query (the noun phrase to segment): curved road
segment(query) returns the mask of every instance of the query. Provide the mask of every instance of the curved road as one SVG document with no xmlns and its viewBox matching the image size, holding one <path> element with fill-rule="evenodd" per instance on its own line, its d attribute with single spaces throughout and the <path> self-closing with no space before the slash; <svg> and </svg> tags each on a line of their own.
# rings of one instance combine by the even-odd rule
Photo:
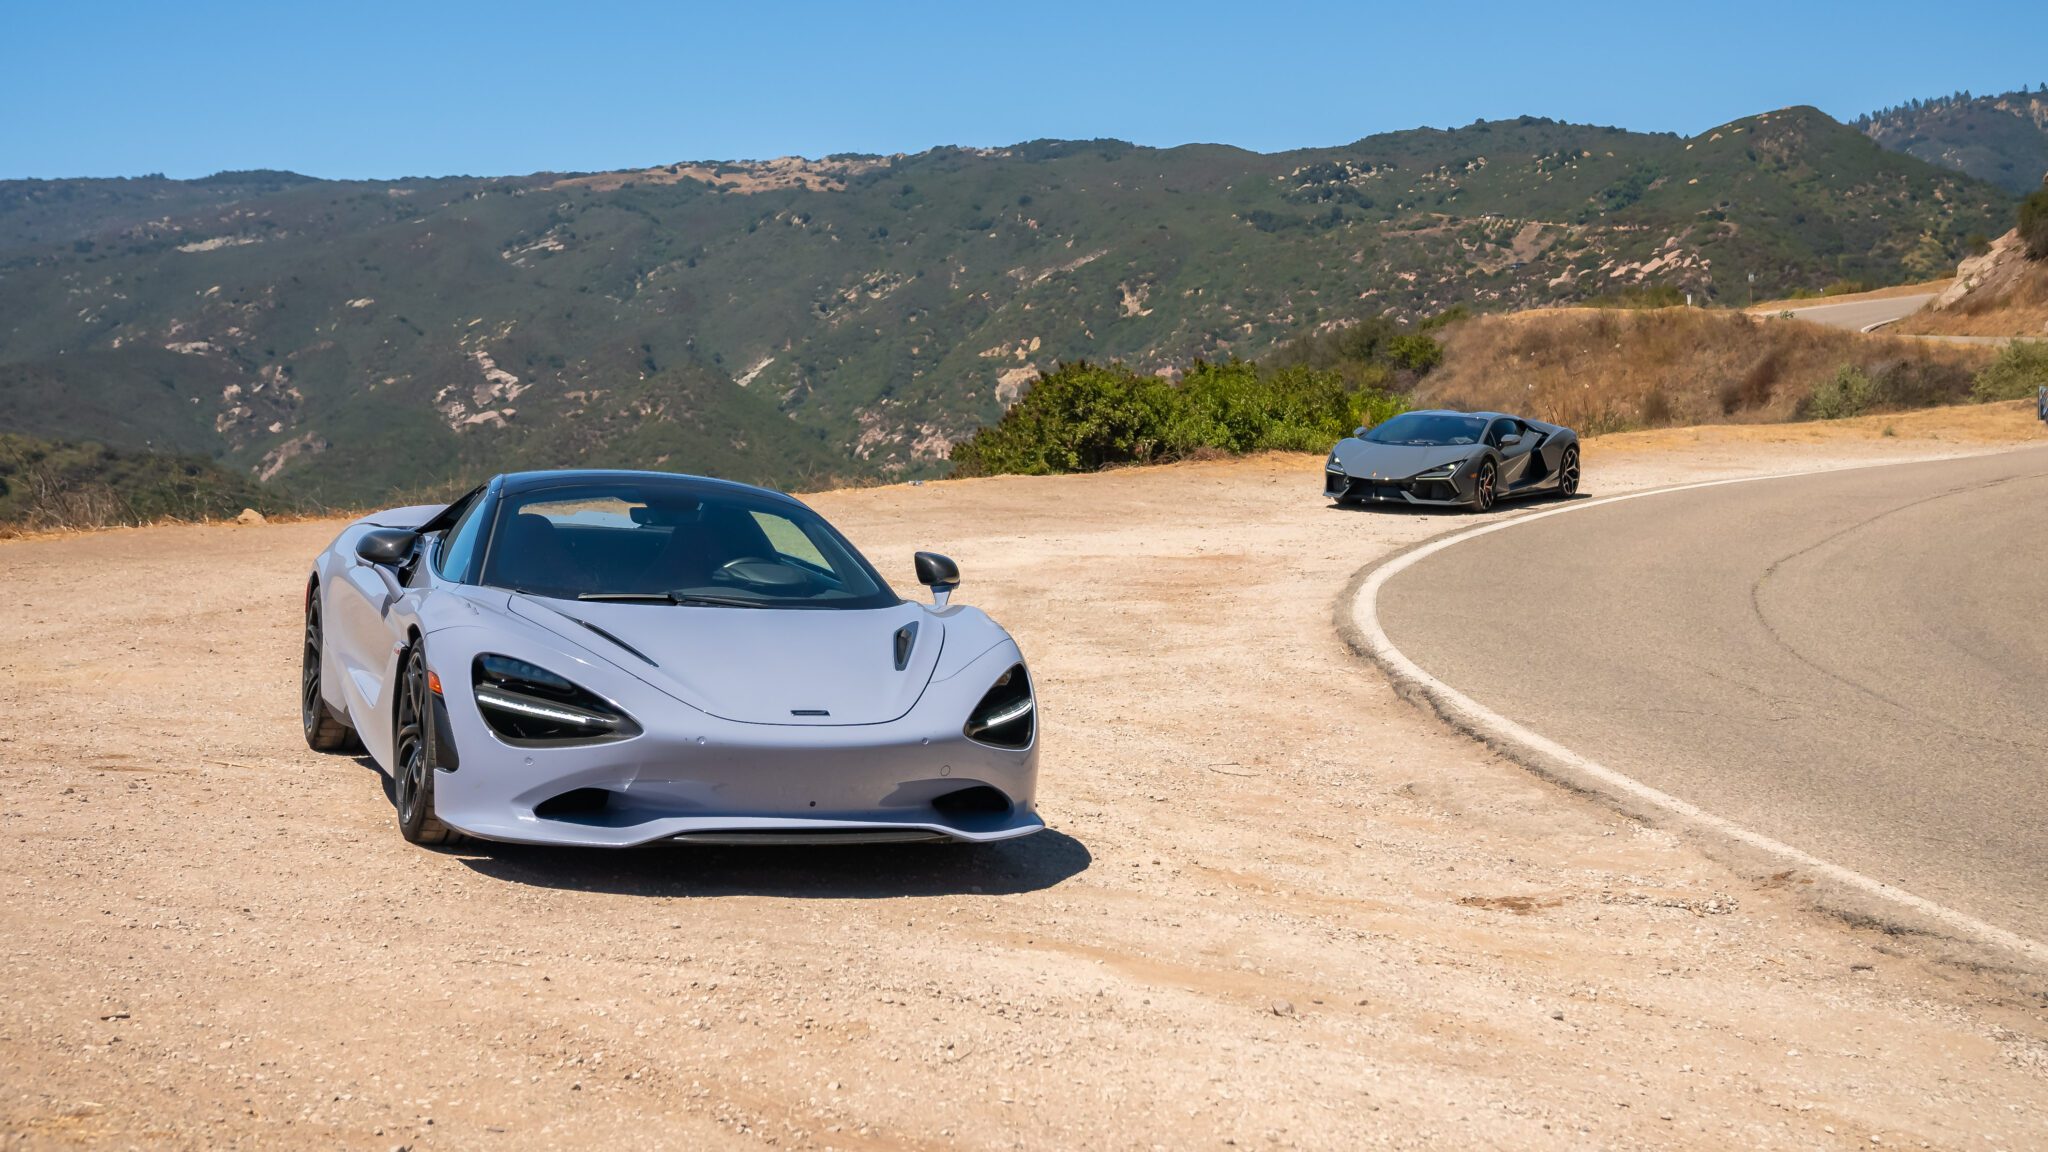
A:
<svg viewBox="0 0 2048 1152">
<path fill-rule="evenodd" d="M 1937 297 L 1938 293 L 1925 293 L 1786 308 L 1764 308 L 1751 310 L 1763 315 L 1789 312 L 1796 318 L 1828 326 L 1867 332 L 1881 329 L 1918 311 Z M 1958 344 L 2004 345 L 2014 340 L 2011 336 L 1930 335 L 1907 333 L 1888 333 L 1903 338 Z"/>
<path fill-rule="evenodd" d="M 1864 331 L 1899 320 L 1917 311 L 1937 297 L 1938 293 L 1931 293 L 1858 300 L 1831 304 L 1808 305 L 1771 311 L 1790 311 L 1794 317 L 1833 327 L 1841 327 Z"/>
<path fill-rule="evenodd" d="M 1615 770 L 1800 849 L 2036 940 L 2048 939 L 2048 447 L 1988 456 L 1727 485 L 1613 503 L 1498 531 L 1450 546 L 1394 576 L 1379 594 L 1379 617 L 1388 636 L 1414 663 L 1493 710 Z"/>
</svg>

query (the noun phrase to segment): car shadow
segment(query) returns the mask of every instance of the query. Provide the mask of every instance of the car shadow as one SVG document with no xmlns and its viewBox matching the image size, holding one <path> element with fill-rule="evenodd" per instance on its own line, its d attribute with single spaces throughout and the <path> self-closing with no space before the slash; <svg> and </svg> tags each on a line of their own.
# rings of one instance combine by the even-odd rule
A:
<svg viewBox="0 0 2048 1152">
<path fill-rule="evenodd" d="M 1471 514 L 1468 508 L 1456 507 L 1412 505 L 1401 503 L 1359 503 L 1341 504 L 1331 501 L 1325 510 L 1347 514 L 1370 514 L 1404 516 L 1437 516 L 1454 517 Z"/>
<path fill-rule="evenodd" d="M 470 841 L 445 850 L 477 873 L 503 882 L 573 891 L 656 897 L 772 896 L 799 899 L 875 899 L 910 896 L 1008 895 L 1049 889 L 1088 869 L 1093 859 L 1085 845 L 1064 833 L 1048 829 L 1025 837 L 985 844 L 958 843 L 735 847 L 670 843 L 623 849 L 573 848 Z"/>
<path fill-rule="evenodd" d="M 1592 498 L 1588 492 L 1582 490 L 1570 496 L 1549 492 L 1500 500 L 1488 512 L 1480 513 L 1464 506 L 1438 506 L 1375 502 L 1342 504 L 1331 501 L 1325 506 L 1328 511 L 1350 514 L 1371 514 L 1405 516 L 1440 516 L 1452 518 L 1464 516 L 1494 516 L 1527 507 L 1539 507 L 1583 500 Z"/>
</svg>

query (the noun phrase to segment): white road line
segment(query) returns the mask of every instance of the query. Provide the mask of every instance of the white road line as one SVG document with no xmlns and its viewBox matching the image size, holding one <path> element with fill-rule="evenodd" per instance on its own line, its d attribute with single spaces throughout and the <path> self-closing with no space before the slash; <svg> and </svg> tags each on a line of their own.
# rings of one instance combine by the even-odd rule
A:
<svg viewBox="0 0 2048 1152">
<path fill-rule="evenodd" d="M 1417 562 L 1462 542 L 1543 519 L 1623 501 L 1732 484 L 1850 470 L 1837 468 L 1714 480 L 1576 502 L 1458 532 L 1407 551 L 1380 565 L 1363 581 L 1349 606 L 1352 623 L 1372 656 L 1397 682 L 1423 692 L 1435 707 L 1465 725 L 1509 747 L 1532 751 L 1559 765 L 1590 790 L 1617 793 L 1679 817 L 1693 825 L 1794 864 L 1857 891 L 1907 908 L 1965 938 L 2002 947 L 2036 960 L 2048 958 L 2048 946 L 1776 840 L 1700 808 L 1577 753 L 1480 704 L 1421 668 L 1391 643 L 1377 615 L 1379 592 L 1388 581 Z M 1856 467 L 1894 466 L 1890 462 Z"/>
</svg>

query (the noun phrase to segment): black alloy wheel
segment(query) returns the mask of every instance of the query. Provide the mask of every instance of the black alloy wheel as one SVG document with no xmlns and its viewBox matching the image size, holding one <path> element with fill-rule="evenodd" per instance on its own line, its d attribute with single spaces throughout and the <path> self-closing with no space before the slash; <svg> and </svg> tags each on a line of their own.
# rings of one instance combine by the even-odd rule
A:
<svg viewBox="0 0 2048 1152">
<path fill-rule="evenodd" d="M 435 718 L 423 642 L 416 642 L 408 651 L 400 678 L 399 693 L 396 703 L 394 752 L 396 803 L 400 830 L 407 842 L 432 846 L 454 842 L 460 835 L 436 818 L 434 811 L 435 771 Z"/>
<path fill-rule="evenodd" d="M 354 749 L 358 744 L 354 730 L 335 715 L 324 699 L 322 689 L 324 635 L 322 625 L 318 588 L 311 595 L 306 612 L 302 664 L 302 726 L 308 746 L 316 751 L 335 752 Z"/>
<path fill-rule="evenodd" d="M 1483 462 L 1475 475 L 1473 507 L 1476 512 L 1487 512 L 1493 508 L 1497 495 L 1497 474 L 1496 465 L 1490 460 Z"/>
</svg>

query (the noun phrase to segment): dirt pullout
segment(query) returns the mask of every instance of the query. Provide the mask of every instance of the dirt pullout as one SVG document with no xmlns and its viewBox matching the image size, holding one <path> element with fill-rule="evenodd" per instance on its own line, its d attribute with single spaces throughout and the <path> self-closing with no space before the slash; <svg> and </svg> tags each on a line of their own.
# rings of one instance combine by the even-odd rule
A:
<svg viewBox="0 0 2048 1152">
<path fill-rule="evenodd" d="M 1797 874 L 1752 882 L 1679 841 L 1552 788 L 1442 730 L 1349 653 L 1331 626 L 1335 597 L 1360 565 L 1470 518 L 1332 510 L 1318 497 L 1317 457 L 1280 456 L 1067 478 L 977 480 L 824 494 L 812 499 L 906 588 L 911 550 L 935 546 L 962 562 L 965 599 L 991 609 L 1020 635 L 1044 697 L 1043 835 L 986 849 L 574 852 L 502 847 L 426 852 L 401 843 L 378 774 L 360 762 L 306 752 L 294 720 L 302 571 L 334 524 L 157 528 L 0 544 L 0 780 L 10 864 L 0 898 L 0 1126 L 13 1146 L 821 1147 L 1869 1147 L 2022 1148 L 2048 1140 L 2048 1033 L 2033 977 L 1940 966 L 1904 940 L 1844 927 L 1807 907 Z M 1594 492 L 1796 466 L 1949 454 L 1968 445 L 1899 435 L 1588 445 L 1587 484 Z"/>
</svg>

